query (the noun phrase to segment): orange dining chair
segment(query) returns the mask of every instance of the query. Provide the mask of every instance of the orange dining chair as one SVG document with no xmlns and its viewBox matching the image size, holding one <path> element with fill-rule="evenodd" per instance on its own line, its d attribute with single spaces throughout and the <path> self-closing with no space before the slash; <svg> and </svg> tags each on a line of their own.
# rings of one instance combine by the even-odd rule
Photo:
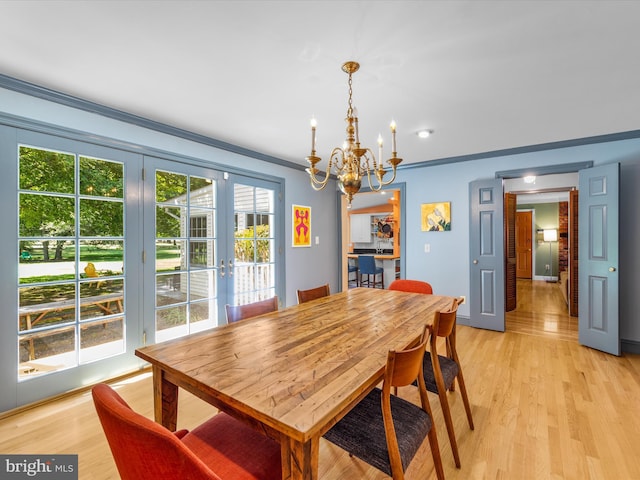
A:
<svg viewBox="0 0 640 480">
<path fill-rule="evenodd" d="M 403 480 L 405 472 L 426 437 L 428 437 L 433 458 L 437 479 L 444 480 L 444 474 L 437 437 L 422 371 L 427 337 L 425 333 L 420 344 L 413 348 L 402 351 L 389 351 L 384 376 L 382 389 L 375 388 L 358 403 L 324 435 L 324 438 L 397 480 Z M 418 383 L 421 402 L 421 407 L 390 393 L 392 387 L 410 385 L 414 380 Z"/>
<path fill-rule="evenodd" d="M 191 431 L 181 430 L 173 433 L 161 425 L 133 411 L 117 392 L 105 384 L 98 384 L 91 390 L 95 407 L 113 456 L 121 479 L 126 480 L 180 480 L 184 479 L 195 480 L 271 480 L 282 478 L 281 457 L 281 447 L 277 442 L 224 413 L 220 413 Z"/>
<path fill-rule="evenodd" d="M 457 310 L 462 298 L 457 298 L 453 303 L 452 307 L 447 311 L 436 312 L 434 322 L 434 332 L 430 336 L 429 355 L 425 354 L 423 369 L 427 391 L 438 394 L 456 466 L 460 469 L 461 465 L 447 395 L 447 390 L 453 391 L 455 386 L 454 382 L 457 377 L 469 425 L 472 431 L 474 426 L 469 402 L 459 360 L 455 346 L 455 334 Z M 391 283 L 388 289 L 418 293 L 429 294 L 433 293 L 431 285 L 427 282 L 417 280 L 399 279 Z M 445 337 L 447 356 L 438 356 L 437 347 L 437 337 Z"/>
<path fill-rule="evenodd" d="M 330 288 L 329 284 L 325 284 L 317 287 L 305 290 L 297 289 L 297 296 L 299 304 L 314 300 L 323 297 L 330 295 Z"/>
<path fill-rule="evenodd" d="M 461 365 L 456 348 L 456 321 L 458 305 L 461 299 L 455 299 L 449 310 L 435 312 L 434 327 L 429 335 L 429 354 L 424 356 L 423 372 L 427 390 L 434 393 L 438 394 L 456 466 L 461 467 L 457 444 L 446 391 L 454 391 L 454 381 L 457 379 L 470 429 L 474 430 L 472 415 L 464 380 Z M 447 351 L 447 355 L 438 355 L 437 342 L 438 337 L 444 338 Z"/>
<path fill-rule="evenodd" d="M 395 290 L 416 293 L 433 294 L 432 286 L 427 282 L 422 281 L 418 280 L 406 279 L 397 279 L 390 284 L 388 288 L 390 290 Z"/>
<path fill-rule="evenodd" d="M 278 297 L 275 296 L 271 298 L 239 306 L 225 305 L 227 321 L 227 323 L 233 323 L 242 320 L 278 310 Z"/>
</svg>

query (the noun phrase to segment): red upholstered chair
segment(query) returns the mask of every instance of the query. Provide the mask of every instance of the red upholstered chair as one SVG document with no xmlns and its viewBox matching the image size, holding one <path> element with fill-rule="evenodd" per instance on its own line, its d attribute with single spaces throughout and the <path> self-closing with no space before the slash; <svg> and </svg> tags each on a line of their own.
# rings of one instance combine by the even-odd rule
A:
<svg viewBox="0 0 640 480">
<path fill-rule="evenodd" d="M 107 384 L 98 384 L 92 390 L 93 400 L 120 475 L 123 480 L 199 480 L 203 479 L 212 480 L 269 480 L 281 478 L 281 449 L 277 442 L 261 434 L 226 414 L 220 413 L 190 432 L 183 430 L 173 433 L 159 424 L 133 411 L 121 397 Z"/>
<path fill-rule="evenodd" d="M 395 290 L 416 293 L 433 294 L 432 286 L 428 283 L 423 281 L 406 279 L 400 279 L 392 281 L 388 288 L 390 290 Z"/>
</svg>

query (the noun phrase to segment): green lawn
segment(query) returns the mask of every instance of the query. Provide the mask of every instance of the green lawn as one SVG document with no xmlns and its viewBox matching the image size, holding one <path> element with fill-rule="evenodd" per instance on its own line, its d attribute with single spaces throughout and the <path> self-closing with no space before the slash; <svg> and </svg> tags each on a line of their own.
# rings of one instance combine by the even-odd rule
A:
<svg viewBox="0 0 640 480">
<path fill-rule="evenodd" d="M 112 261 L 119 262 L 123 261 L 123 251 L 119 248 L 115 248 L 110 244 L 105 246 L 95 245 L 80 246 L 80 255 L 82 259 L 82 263 L 89 262 L 99 262 Z M 71 280 L 75 279 L 75 274 L 60 274 L 58 275 L 42 275 L 20 278 L 19 283 L 24 284 Z M 158 245 L 156 254 L 158 259 L 164 259 L 179 258 L 180 254 L 179 247 L 172 245 Z M 34 248 L 30 251 L 31 257 L 29 260 L 21 258 L 20 263 L 38 264 L 44 262 L 41 248 Z M 75 247 L 71 245 L 63 249 L 62 261 L 75 261 Z M 112 272 L 111 275 L 117 275 L 122 272 Z M 51 260 L 47 263 L 57 263 Z M 85 276 L 82 272 L 80 276 Z"/>
</svg>

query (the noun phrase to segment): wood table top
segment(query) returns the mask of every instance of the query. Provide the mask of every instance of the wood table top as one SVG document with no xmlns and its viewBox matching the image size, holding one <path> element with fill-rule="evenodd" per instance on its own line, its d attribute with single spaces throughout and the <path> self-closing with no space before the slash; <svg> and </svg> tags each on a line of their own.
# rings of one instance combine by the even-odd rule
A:
<svg viewBox="0 0 640 480">
<path fill-rule="evenodd" d="M 176 383 L 210 401 L 223 410 L 226 406 L 300 442 L 322 435 L 360 398 L 381 381 L 388 351 L 404 349 L 416 341 L 421 335 L 424 325 L 433 321 L 434 312 L 451 306 L 452 297 L 408 293 L 378 289 L 358 288 L 263 315 L 163 343 L 139 348 L 135 354 L 159 368 Z"/>
</svg>

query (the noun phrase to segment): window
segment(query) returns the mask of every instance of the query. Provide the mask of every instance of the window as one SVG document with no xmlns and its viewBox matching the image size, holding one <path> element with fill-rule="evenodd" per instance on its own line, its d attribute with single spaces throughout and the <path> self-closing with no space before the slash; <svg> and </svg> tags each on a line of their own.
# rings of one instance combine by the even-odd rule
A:
<svg viewBox="0 0 640 480">
<path fill-rule="evenodd" d="M 191 266 L 198 266 L 203 267 L 207 265 L 207 241 L 202 241 L 192 240 L 190 252 L 190 262 Z M 207 238 L 207 217 L 203 215 L 201 216 L 193 216 L 189 218 L 190 226 L 190 236 L 192 239 L 197 238 Z"/>
</svg>

